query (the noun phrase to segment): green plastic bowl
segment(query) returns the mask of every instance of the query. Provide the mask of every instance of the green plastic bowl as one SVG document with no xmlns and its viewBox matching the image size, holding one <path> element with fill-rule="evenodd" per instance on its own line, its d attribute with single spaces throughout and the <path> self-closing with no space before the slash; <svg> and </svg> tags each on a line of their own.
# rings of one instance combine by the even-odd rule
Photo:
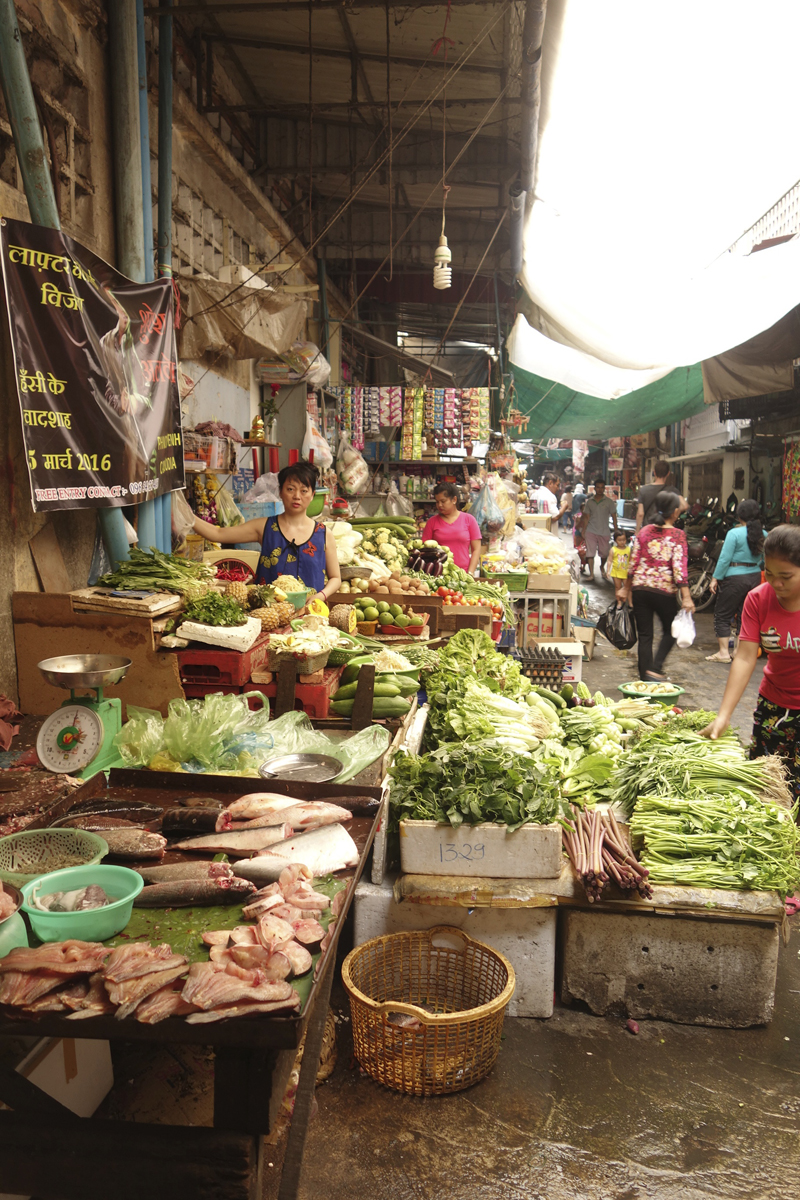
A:
<svg viewBox="0 0 800 1200">
<path fill-rule="evenodd" d="M 121 932 L 130 920 L 134 900 L 145 886 L 142 876 L 127 867 L 104 865 L 91 865 L 64 869 L 34 879 L 22 888 L 23 900 L 22 907 L 28 918 L 34 934 L 43 942 L 56 942 L 71 938 L 87 941 L 104 941 Z M 113 903 L 101 908 L 81 912 L 53 913 L 42 911 L 29 902 L 34 888 L 39 896 L 45 896 L 57 891 L 69 891 L 97 883 L 108 895 L 118 897 Z"/>
<path fill-rule="evenodd" d="M 310 517 L 318 516 L 322 511 L 324 506 L 325 498 L 328 494 L 328 488 L 316 488 L 314 498 L 306 510 L 306 515 Z"/>
<path fill-rule="evenodd" d="M 628 698 L 637 699 L 644 699 L 652 703 L 671 705 L 683 694 L 686 690 L 674 684 L 670 690 L 656 694 L 640 691 L 636 683 L 628 684 L 618 685 L 618 689 Z"/>
<path fill-rule="evenodd" d="M 99 863 L 108 853 L 107 843 L 96 834 L 82 830 L 63 828 L 46 828 L 19 832 L 0 839 L 0 880 L 21 887 L 25 884 L 45 874 L 72 867 L 88 866 Z"/>
</svg>

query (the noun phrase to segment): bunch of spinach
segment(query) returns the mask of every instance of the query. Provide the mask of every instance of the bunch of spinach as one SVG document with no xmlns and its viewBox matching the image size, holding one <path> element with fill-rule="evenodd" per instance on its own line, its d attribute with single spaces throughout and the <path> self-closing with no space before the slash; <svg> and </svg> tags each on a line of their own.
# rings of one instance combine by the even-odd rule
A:
<svg viewBox="0 0 800 1200">
<path fill-rule="evenodd" d="M 187 604 L 185 612 L 185 619 L 212 626 L 224 626 L 229 627 L 242 625 L 247 621 L 247 617 L 239 603 L 230 597 L 226 597 L 215 591 L 211 591 Z"/>
<path fill-rule="evenodd" d="M 504 823 L 511 832 L 526 823 L 548 823 L 558 818 L 564 810 L 559 794 L 556 776 L 542 763 L 531 757 L 523 757 L 502 747 L 485 747 L 478 754 L 475 747 L 447 743 L 432 752 L 420 756 L 399 752 L 391 769 L 391 817 L 393 829 L 402 819 L 431 820 L 449 823 L 452 827 L 483 822 Z"/>
</svg>

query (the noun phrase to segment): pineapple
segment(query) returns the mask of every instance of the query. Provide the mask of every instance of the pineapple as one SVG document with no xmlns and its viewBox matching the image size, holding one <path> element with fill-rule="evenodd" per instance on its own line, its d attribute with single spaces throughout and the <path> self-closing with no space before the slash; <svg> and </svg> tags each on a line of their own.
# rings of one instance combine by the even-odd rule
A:
<svg viewBox="0 0 800 1200">
<path fill-rule="evenodd" d="M 225 587 L 224 591 L 224 595 L 234 600 L 242 606 L 246 610 L 248 606 L 248 590 L 245 584 L 241 582 L 228 582 Z"/>
<path fill-rule="evenodd" d="M 295 612 L 294 606 L 289 603 L 279 603 L 253 609 L 250 615 L 260 619 L 263 632 L 271 632 L 286 625 L 292 618 Z"/>
<path fill-rule="evenodd" d="M 296 611 L 294 605 L 289 602 L 281 602 L 274 606 L 278 611 L 280 618 L 280 625 L 287 625 L 296 615 Z"/>
<path fill-rule="evenodd" d="M 274 599 L 274 590 L 271 586 L 262 584 L 263 585 L 251 585 L 247 587 L 247 602 L 250 608 L 254 609 L 267 607 L 273 603 Z"/>
</svg>

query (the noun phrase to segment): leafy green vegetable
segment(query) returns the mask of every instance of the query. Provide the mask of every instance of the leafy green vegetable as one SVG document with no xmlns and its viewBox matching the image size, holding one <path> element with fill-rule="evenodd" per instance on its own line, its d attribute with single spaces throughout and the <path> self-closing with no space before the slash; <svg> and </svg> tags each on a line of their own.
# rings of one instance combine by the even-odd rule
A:
<svg viewBox="0 0 800 1200">
<path fill-rule="evenodd" d="M 216 576 L 216 569 L 211 565 L 164 553 L 154 548 L 148 551 L 132 546 L 129 560 L 120 562 L 116 570 L 101 577 L 98 581 L 99 586 L 112 587 L 118 590 L 149 590 L 174 592 L 191 597 L 201 596 L 208 589 L 208 585 Z"/>
<path fill-rule="evenodd" d="M 193 621 L 212 626 L 221 626 L 230 627 L 245 624 L 248 618 L 239 603 L 231 597 L 226 597 L 215 591 L 211 591 L 191 602 L 186 606 L 185 616 L 187 620 Z"/>
<path fill-rule="evenodd" d="M 391 810 L 393 828 L 402 819 L 431 820 L 450 823 L 453 827 L 484 822 L 503 823 L 511 831 L 528 822 L 548 823 L 556 819 L 562 811 L 557 780 L 546 764 L 499 746 L 487 746 L 477 753 L 475 747 L 450 744 L 420 756 L 399 752 L 392 765 Z"/>
</svg>

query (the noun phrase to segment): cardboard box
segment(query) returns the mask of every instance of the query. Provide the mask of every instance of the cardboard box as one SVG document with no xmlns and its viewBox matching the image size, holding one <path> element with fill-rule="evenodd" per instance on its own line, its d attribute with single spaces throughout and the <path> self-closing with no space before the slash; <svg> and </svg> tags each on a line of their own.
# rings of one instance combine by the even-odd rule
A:
<svg viewBox="0 0 800 1200">
<path fill-rule="evenodd" d="M 538 645 L 555 648 L 561 652 L 565 659 L 562 675 L 564 683 L 579 683 L 582 677 L 583 643 L 575 639 L 566 640 L 555 637 L 542 636 L 528 642 L 530 646 Z"/>
<path fill-rule="evenodd" d="M 580 626 L 573 623 L 572 628 L 572 635 L 583 643 L 583 655 L 585 659 L 590 661 L 593 657 L 595 646 L 597 631 L 595 627 Z"/>
<path fill-rule="evenodd" d="M 563 593 L 569 592 L 571 583 L 571 577 L 568 573 L 558 574 L 551 574 L 529 573 L 527 588 L 528 592 L 545 593 L 550 593 L 554 592 Z"/>
<path fill-rule="evenodd" d="M 519 522 L 524 529 L 534 528 L 548 532 L 551 532 L 553 517 L 545 514 L 521 514 L 519 518 Z"/>
<path fill-rule="evenodd" d="M 481 878 L 559 878 L 561 873 L 561 833 L 559 824 L 542 825 L 526 824 L 510 835 L 504 825 L 486 823 L 472 826 L 453 827 L 433 821 L 400 821 L 400 850 L 402 871 L 409 874 L 460 876 L 466 874 Z"/>
<path fill-rule="evenodd" d="M 546 602 L 542 614 L 541 630 L 539 626 L 539 609 L 529 610 L 526 627 L 529 645 L 533 638 L 540 636 L 545 639 L 563 635 L 564 627 L 564 620 L 562 612 L 554 613 L 552 605 L 548 610 Z"/>
</svg>

